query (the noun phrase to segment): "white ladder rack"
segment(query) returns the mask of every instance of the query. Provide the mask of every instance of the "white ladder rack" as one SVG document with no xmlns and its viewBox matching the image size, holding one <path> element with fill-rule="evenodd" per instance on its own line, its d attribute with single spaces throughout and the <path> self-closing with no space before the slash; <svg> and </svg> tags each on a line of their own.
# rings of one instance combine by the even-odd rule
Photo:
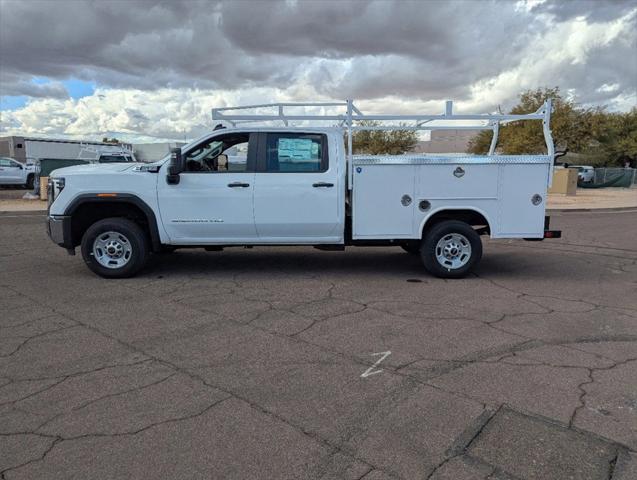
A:
<svg viewBox="0 0 637 480">
<path fill-rule="evenodd" d="M 494 155 L 497 144 L 500 125 L 520 120 L 541 120 L 543 124 L 543 131 L 549 158 L 553 158 L 555 151 L 550 126 L 550 118 L 552 111 L 551 99 L 546 100 L 536 112 L 528 114 L 453 114 L 453 101 L 446 101 L 445 113 L 436 115 L 405 115 L 363 114 L 354 104 L 353 100 L 349 99 L 343 102 L 277 103 L 218 108 L 212 109 L 212 121 L 224 121 L 236 126 L 243 123 L 279 121 L 288 127 L 292 122 L 325 121 L 336 122 L 336 126 L 346 129 L 348 148 L 348 189 L 352 188 L 353 163 L 352 158 L 352 136 L 355 131 L 391 130 L 493 130 L 493 136 L 488 155 Z M 344 108 L 344 112 L 340 114 L 313 115 L 309 114 L 286 114 L 285 108 L 318 108 Z M 246 113 L 241 110 L 274 109 L 275 111 L 269 114 Z M 446 122 L 463 122 L 481 122 L 474 125 L 454 125 Z M 353 123 L 362 121 L 379 122 L 373 125 L 357 125 Z M 383 124 L 383 122 L 401 122 L 401 124 Z M 445 124 L 431 123 L 444 120 Z"/>
</svg>

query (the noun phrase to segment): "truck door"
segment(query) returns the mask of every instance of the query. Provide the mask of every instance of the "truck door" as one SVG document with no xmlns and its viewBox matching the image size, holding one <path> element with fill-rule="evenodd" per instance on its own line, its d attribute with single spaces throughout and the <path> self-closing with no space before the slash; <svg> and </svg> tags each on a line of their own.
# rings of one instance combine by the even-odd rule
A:
<svg viewBox="0 0 637 480">
<path fill-rule="evenodd" d="M 276 133 L 260 133 L 257 157 L 257 171 L 255 175 L 254 212 L 257 232 L 260 242 L 270 241 L 278 243 L 340 243 L 343 239 L 344 195 L 344 182 L 340 179 L 339 164 L 335 145 L 329 146 L 327 135 L 318 133 Z"/>
<path fill-rule="evenodd" d="M 158 199 L 162 221 L 166 231 L 171 240 L 183 244 L 250 243 L 257 239 L 253 211 L 253 200 L 257 134 L 235 132 L 216 135 L 181 153 L 185 159 L 185 171 L 180 174 L 180 182 L 175 185 L 169 185 L 163 177 L 158 179 Z"/>
</svg>

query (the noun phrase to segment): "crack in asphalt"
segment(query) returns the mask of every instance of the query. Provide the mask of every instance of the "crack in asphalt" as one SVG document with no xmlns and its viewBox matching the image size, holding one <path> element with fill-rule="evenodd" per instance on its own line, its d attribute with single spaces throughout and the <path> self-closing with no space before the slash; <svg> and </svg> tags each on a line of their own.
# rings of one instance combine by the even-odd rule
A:
<svg viewBox="0 0 637 480">
<path fill-rule="evenodd" d="M 23 342 L 19 343 L 17 347 L 11 352 L 7 354 L 0 355 L 0 358 L 6 358 L 11 356 L 18 352 L 27 344 L 31 341 L 51 334 L 70 329 L 78 328 L 78 325 L 71 325 L 69 326 L 62 327 L 44 332 L 39 333 L 31 336 L 25 336 L 3 337 L 6 338 L 26 338 Z"/>
<path fill-rule="evenodd" d="M 54 421 L 58 418 L 76 412 L 105 399 L 112 398 L 125 395 L 129 393 L 136 392 L 158 385 L 175 376 L 178 373 L 173 371 L 161 379 L 148 383 L 142 383 L 132 388 L 117 392 L 105 395 L 92 399 L 72 408 L 68 411 L 62 412 L 52 417 L 36 427 L 33 431 L 37 432 L 43 429 L 47 425 Z M 73 437 L 68 437 L 60 436 L 64 439 L 68 439 Z"/>
<path fill-rule="evenodd" d="M 445 458 L 432 469 L 427 476 L 425 480 L 429 480 L 442 468 L 451 460 L 465 455 L 470 446 L 481 433 L 494 416 L 501 410 L 502 405 L 495 410 L 490 410 L 486 409 L 471 423 L 467 427 L 454 442 L 454 443 L 445 453 Z"/>
</svg>

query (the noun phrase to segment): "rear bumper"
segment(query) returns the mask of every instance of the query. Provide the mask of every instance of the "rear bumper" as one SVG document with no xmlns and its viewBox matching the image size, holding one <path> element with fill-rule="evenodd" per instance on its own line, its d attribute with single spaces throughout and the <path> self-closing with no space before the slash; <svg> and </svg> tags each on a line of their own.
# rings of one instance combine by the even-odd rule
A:
<svg viewBox="0 0 637 480">
<path fill-rule="evenodd" d="M 561 238 L 561 234 L 562 234 L 561 230 L 549 230 L 550 224 L 550 216 L 545 216 L 543 236 L 538 238 L 525 238 L 525 240 L 530 241 L 540 241 L 546 238 L 556 239 Z"/>
<path fill-rule="evenodd" d="M 545 216 L 544 229 L 544 233 L 543 238 L 561 238 L 561 230 L 550 230 L 550 216 L 546 215 L 548 216 Z"/>
<path fill-rule="evenodd" d="M 75 248 L 72 244 L 71 225 L 71 216 L 61 216 L 55 215 L 53 216 L 47 216 L 46 225 L 47 234 L 54 243 L 64 248 L 69 249 Z"/>
<path fill-rule="evenodd" d="M 562 234 L 561 230 L 545 230 L 544 233 L 544 237 L 542 238 L 550 238 L 554 239 L 561 238 Z"/>
</svg>

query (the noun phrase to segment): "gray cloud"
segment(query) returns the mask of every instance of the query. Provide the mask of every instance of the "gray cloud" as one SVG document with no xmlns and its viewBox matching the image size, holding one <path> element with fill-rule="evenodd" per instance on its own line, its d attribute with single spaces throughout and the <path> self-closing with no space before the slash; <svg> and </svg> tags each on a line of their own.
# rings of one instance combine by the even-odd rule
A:
<svg viewBox="0 0 637 480">
<path fill-rule="evenodd" d="M 6 74 L 0 71 L 0 83 L 2 86 L 0 91 L 2 95 L 19 96 L 28 96 L 38 98 L 57 98 L 61 99 L 70 97 L 64 85 L 59 82 L 36 83 L 18 75 L 14 75 Z"/>
<path fill-rule="evenodd" d="M 528 9 L 513 1 L 291 1 L 193 1 L 145 0 L 84 2 L 75 0 L 41 1 L 0 0 L 0 94 L 60 97 L 67 96 L 60 83 L 33 85 L 32 77 L 46 77 L 57 81 L 72 77 L 96 82 L 99 86 L 153 90 L 164 87 L 239 90 L 257 87 L 289 88 L 296 87 L 330 97 L 380 98 L 390 95 L 423 99 L 470 99 L 474 86 L 516 69 L 527 68 L 512 79 L 526 88 L 559 85 L 565 90 L 573 90 L 586 102 L 609 101 L 616 95 L 634 93 L 637 70 L 633 33 L 589 46 L 583 63 L 560 59 L 546 66 L 533 85 L 525 80 L 534 76 L 534 65 L 525 65 L 525 59 L 546 45 L 552 31 L 574 18 L 585 17 L 589 24 L 617 19 L 636 9 L 634 0 L 548 1 Z M 570 40 L 568 36 L 555 42 L 555 49 L 565 48 Z M 599 91 L 604 84 L 618 87 Z"/>
<path fill-rule="evenodd" d="M 592 21 L 606 21 L 611 20 L 626 13 L 635 8 L 635 0 L 558 0 L 556 1 L 548 1 L 537 5 L 532 8 L 532 12 L 537 13 L 547 13 L 553 15 L 559 20 L 567 20 L 576 17 L 584 17 Z"/>
</svg>

